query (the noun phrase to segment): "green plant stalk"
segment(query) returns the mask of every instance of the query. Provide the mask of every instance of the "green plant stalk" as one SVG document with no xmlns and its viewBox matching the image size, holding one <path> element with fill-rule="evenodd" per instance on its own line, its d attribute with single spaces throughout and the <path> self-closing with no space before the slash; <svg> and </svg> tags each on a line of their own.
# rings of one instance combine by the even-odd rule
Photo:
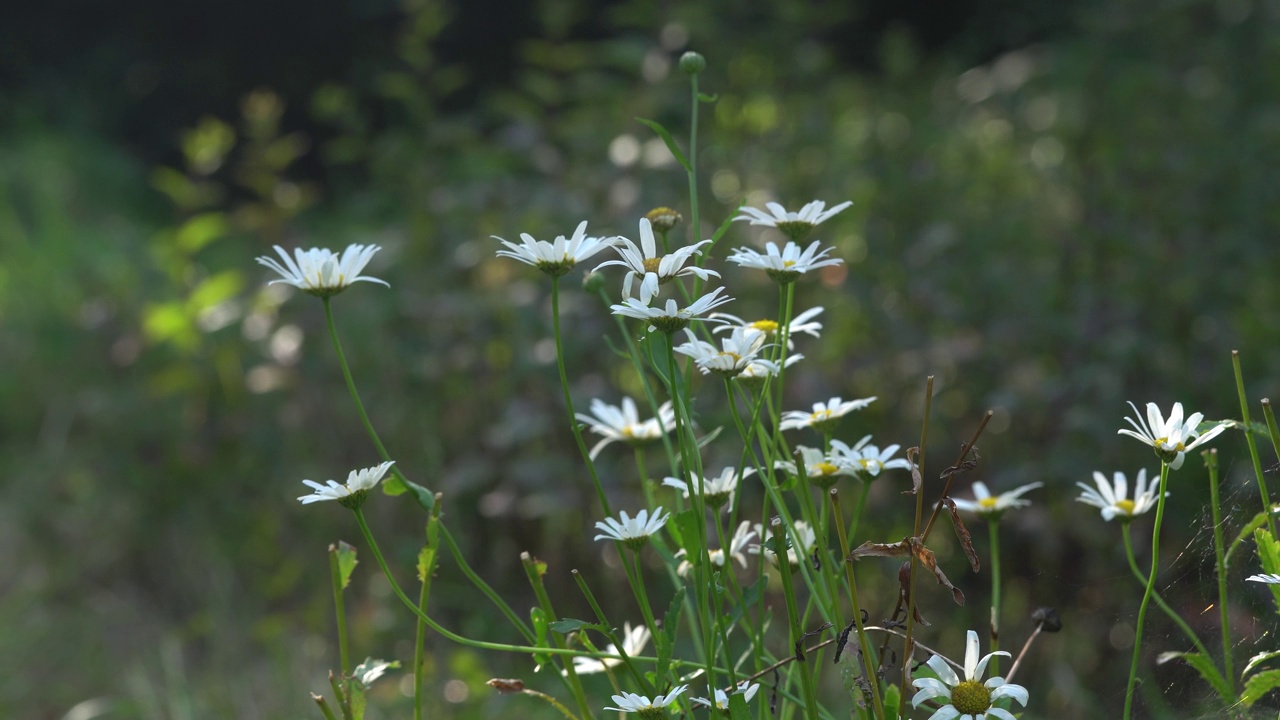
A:
<svg viewBox="0 0 1280 720">
<path fill-rule="evenodd" d="M 329 706 L 327 701 L 323 696 L 312 693 L 312 698 L 326 719 L 327 720 L 338 720 Z"/>
<path fill-rule="evenodd" d="M 1159 553 L 1159 540 L 1162 524 L 1169 467 L 1167 463 L 1162 461 L 1155 520 L 1152 537 L 1152 552 L 1151 571 L 1148 577 L 1142 601 L 1140 605 L 1135 631 L 1134 646 L 1126 692 L 1123 720 L 1131 719 L 1132 706 L 1146 612 L 1154 591 L 1155 578 L 1158 571 Z"/>
<path fill-rule="evenodd" d="M 565 366 L 560 321 L 559 298 L 559 277 L 553 277 L 552 282 L 552 301 L 553 333 L 556 350 L 557 366 L 567 411 L 571 431 L 590 475 L 604 514 L 608 517 L 612 515 L 608 501 L 588 449 L 583 439 L 573 404 Z"/>
<path fill-rule="evenodd" d="M 913 657 L 913 640 L 916 594 L 916 557 L 913 550 L 910 557 L 908 601 L 901 679 L 902 696 L 905 700 L 910 683 L 910 672 L 911 664 L 907 659 Z M 934 376 L 927 376 L 924 411 L 921 434 L 918 471 L 922 480 L 922 487 L 917 490 L 913 534 L 914 539 L 921 536 L 921 523 L 923 511 L 923 500 L 924 490 L 923 486 L 925 455 L 928 437 L 928 429 L 931 406 Z M 907 702 L 900 702 L 899 717 L 905 718 Z"/>
<path fill-rule="evenodd" d="M 344 693 L 338 679 L 330 672 L 328 678 L 332 689 L 338 701 L 339 707 L 344 720 L 354 720 L 351 708 L 351 699 L 349 694 Z"/>
<path fill-rule="evenodd" d="M 514 627 L 525 637 L 526 641 L 531 643 L 535 641 L 535 634 L 491 586 L 486 583 L 469 565 L 448 528 L 441 522 L 438 526 L 454 560 L 466 576 L 485 596 L 491 600 Z"/>
<path fill-rule="evenodd" d="M 864 677 L 871 688 L 874 717 L 878 720 L 884 720 L 885 714 L 875 667 L 875 661 L 870 641 L 866 633 L 856 585 L 855 573 L 852 561 L 848 559 L 850 549 L 844 526 L 838 489 L 833 488 L 828 492 L 833 511 L 842 561 L 849 590 L 852 610 L 860 652 L 863 662 Z"/>
<path fill-rule="evenodd" d="M 848 536 L 851 541 L 856 540 L 856 535 L 869 493 L 873 479 L 861 478 L 862 486 L 857 502 L 855 506 L 853 518 L 848 532 Z"/>
<path fill-rule="evenodd" d="M 349 658 L 346 622 L 341 574 L 338 563 L 338 555 L 336 546 L 330 546 L 329 559 L 335 606 L 335 611 L 340 654 L 341 672 L 345 686 L 349 687 L 347 679 L 351 669 Z"/>
<path fill-rule="evenodd" d="M 784 399 L 783 395 L 789 337 L 789 325 L 793 311 L 794 294 L 795 284 L 791 282 L 780 287 L 780 314 L 777 332 L 779 340 L 777 383 L 777 405 L 779 413 L 784 406 Z M 776 433 L 780 436 L 782 432 L 777 422 L 775 422 Z"/>
<path fill-rule="evenodd" d="M 989 652 L 995 652 L 999 650 L 999 636 L 1001 612 L 1001 573 L 1000 556 L 999 521 L 994 518 L 988 518 L 988 525 L 990 533 L 991 554 L 992 590 L 992 610 L 990 634 L 990 647 Z M 995 676 L 999 675 L 999 656 L 993 656 L 990 661 L 991 675 Z"/>
<path fill-rule="evenodd" d="M 423 670 L 424 662 L 426 625 L 421 616 L 425 616 L 432 583 L 433 567 L 436 561 L 434 556 L 430 565 L 421 579 L 418 607 L 420 616 L 416 618 L 415 641 L 413 665 L 414 705 L 414 720 L 422 720 L 423 680 Z M 438 514 L 432 520 L 438 524 Z"/>
<path fill-rule="evenodd" d="M 628 566 L 624 543 L 618 542 L 618 549 L 624 568 L 627 568 L 627 576 L 632 586 L 636 601 L 649 628 L 655 633 L 659 630 L 648 599 L 641 568 L 638 549 L 631 552 L 632 564 Z"/>
<path fill-rule="evenodd" d="M 541 608 L 548 618 L 548 622 L 553 622 L 558 619 L 544 585 L 541 574 L 536 566 L 536 562 L 528 552 L 522 552 L 521 557 L 524 570 Z M 563 664 L 565 680 L 585 720 L 592 720 L 593 716 L 591 706 L 586 697 L 580 679 L 572 662 L 565 660 Z M 564 637 L 556 633 L 556 645 L 563 648 L 568 646 Z"/>
<path fill-rule="evenodd" d="M 623 642 L 615 636 L 611 630 L 605 634 L 615 647 L 623 664 L 644 690 L 646 695 L 651 696 L 656 692 L 654 685 L 635 667 L 630 656 L 626 653 Z M 575 568 L 571 573 L 595 614 L 599 623 L 608 629 L 612 627 L 585 580 Z M 658 628 L 650 628 L 650 632 L 656 632 Z"/>
<path fill-rule="evenodd" d="M 1233 368 L 1241 410 L 1241 417 L 1244 424 L 1244 434 L 1255 474 L 1256 481 L 1260 492 L 1263 511 L 1271 508 L 1265 477 L 1252 430 L 1247 397 L 1245 391 L 1240 358 L 1238 350 L 1232 350 L 1232 357 Z M 1276 526 L 1273 518 L 1269 514 L 1267 518 L 1268 528 L 1274 537 L 1276 534 Z"/>
<path fill-rule="evenodd" d="M 804 637 L 801 626 L 792 580 L 786 538 L 788 534 L 783 531 L 781 520 L 776 519 L 772 524 L 772 539 L 779 573 L 783 588 L 790 629 L 790 643 L 789 648 L 793 654 L 802 642 Z M 816 692 L 810 666 L 807 662 L 800 662 L 801 689 L 806 709 L 806 717 L 812 719 L 818 717 L 818 710 Z"/>
<path fill-rule="evenodd" d="M 1235 692 L 1235 686 L 1229 620 L 1229 603 L 1224 555 L 1224 541 L 1220 508 L 1217 450 L 1202 451 L 1209 473 L 1212 517 L 1214 533 L 1215 553 L 1218 587 L 1218 598 L 1223 655 L 1223 667 L 1228 688 Z"/>
<path fill-rule="evenodd" d="M 1201 654 L 1210 657 L 1209 652 L 1195 633 L 1172 607 L 1167 604 L 1158 591 L 1153 591 L 1153 599 L 1157 605 L 1183 632 Z M 1124 523 L 1122 535 L 1131 572 L 1141 585 L 1145 587 L 1148 581 L 1147 574 L 1143 573 L 1137 564 L 1131 541 L 1129 523 Z"/>
</svg>

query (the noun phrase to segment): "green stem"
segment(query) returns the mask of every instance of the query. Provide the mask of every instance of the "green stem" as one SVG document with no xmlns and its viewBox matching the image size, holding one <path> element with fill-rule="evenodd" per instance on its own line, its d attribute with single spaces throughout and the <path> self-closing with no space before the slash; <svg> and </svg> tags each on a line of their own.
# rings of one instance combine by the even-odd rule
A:
<svg viewBox="0 0 1280 720">
<path fill-rule="evenodd" d="M 553 333 L 556 350 L 557 366 L 569 420 L 571 431 L 590 475 L 604 514 L 611 517 L 612 513 L 597 472 L 581 432 L 573 404 L 565 365 L 560 322 L 559 299 L 559 277 L 553 277 L 552 282 L 552 299 Z"/>
<path fill-rule="evenodd" d="M 338 720 L 329 706 L 327 701 L 323 696 L 312 693 L 312 698 L 324 716 L 326 720 Z"/>
<path fill-rule="evenodd" d="M 439 527 L 455 561 L 466 576 L 500 611 L 517 630 L 525 637 L 526 641 L 531 643 L 535 641 L 535 634 L 514 611 L 504 599 L 473 570 L 467 562 L 451 533 L 443 523 L 439 523 Z"/>
<path fill-rule="evenodd" d="M 1211 506 L 1214 535 L 1218 590 L 1218 598 L 1223 655 L 1223 665 L 1227 687 L 1234 693 L 1234 674 L 1229 622 L 1229 603 L 1224 555 L 1224 540 L 1220 507 L 1217 453 L 1216 448 L 1203 452 L 1210 478 Z"/>
<path fill-rule="evenodd" d="M 538 562 L 528 552 L 522 552 L 521 557 L 524 570 L 537 599 L 549 623 L 558 619 L 545 588 L 542 577 L 546 565 Z M 563 663 L 565 679 L 585 720 L 591 720 L 593 716 L 591 706 L 586 697 L 580 679 L 572 662 L 565 659 Z M 555 633 L 557 647 L 567 647 L 567 642 L 563 635 Z"/>
<path fill-rule="evenodd" d="M 991 551 L 992 593 L 992 609 L 990 633 L 990 652 L 995 652 L 999 650 L 999 636 L 1001 612 L 1001 576 L 999 528 L 999 521 L 994 518 L 988 518 L 988 524 L 990 533 Z M 990 662 L 992 676 L 999 676 L 999 656 L 993 656 Z"/>
<path fill-rule="evenodd" d="M 838 490 L 834 487 L 828 492 L 832 506 L 842 560 L 844 566 L 860 653 L 863 662 L 862 673 L 871 690 L 874 715 L 877 720 L 884 720 L 885 713 L 881 696 L 879 682 L 875 669 L 875 662 L 871 645 L 865 630 L 857 589 L 853 561 L 848 559 L 850 548 L 845 531 Z"/>
<path fill-rule="evenodd" d="M 1244 434 L 1254 470 L 1256 480 L 1261 496 L 1263 510 L 1268 511 L 1271 506 L 1265 477 L 1253 433 L 1244 385 L 1240 358 L 1238 350 L 1232 350 L 1232 357 L 1233 368 L 1241 410 L 1241 416 L 1244 426 Z M 1268 527 L 1272 535 L 1276 536 L 1276 528 L 1274 519 L 1269 512 L 1267 516 Z"/>
<path fill-rule="evenodd" d="M 418 609 L 420 616 L 416 620 L 415 642 L 413 668 L 414 700 L 414 720 L 422 720 L 423 678 L 426 624 L 421 616 L 425 616 L 432 583 L 433 572 L 438 553 L 433 553 L 430 562 L 422 570 Z M 433 509 L 433 516 L 429 522 L 440 528 L 438 502 Z M 429 541 L 433 533 L 429 529 L 428 535 Z"/>
<path fill-rule="evenodd" d="M 848 536 L 851 541 L 856 541 L 858 527 L 869 493 L 871 486 L 871 479 L 865 478 L 861 478 L 862 486 L 854 511 L 854 515 L 848 532 Z"/>
<path fill-rule="evenodd" d="M 913 551 L 910 560 L 908 599 L 903 658 L 912 658 L 914 653 L 913 638 L 916 599 L 915 590 L 916 570 L 917 564 L 915 555 Z M 931 406 L 934 376 L 927 376 L 926 392 L 917 470 L 922 479 L 924 476 L 924 466 L 928 435 L 928 428 Z M 901 673 L 901 685 L 903 701 L 900 702 L 899 717 L 905 719 L 907 690 L 911 687 L 910 680 L 911 663 L 904 660 Z M 922 485 L 916 492 L 916 503 L 912 538 L 920 538 L 924 489 Z"/>
<path fill-rule="evenodd" d="M 626 653 L 623 642 L 610 631 L 606 635 L 618 651 L 618 657 L 621 658 L 623 664 L 644 690 L 647 695 L 652 696 L 656 691 L 654 686 L 634 665 L 630 656 Z M 585 580 L 575 568 L 571 572 L 580 589 L 588 601 L 600 624 L 607 628 L 612 627 Z M 658 628 L 648 627 L 651 633 L 658 633 Z"/>
<path fill-rule="evenodd" d="M 1198 637 L 1175 610 L 1164 600 L 1158 591 L 1153 591 L 1153 599 L 1157 605 L 1183 632 L 1201 654 L 1210 657 L 1207 649 Z M 1148 581 L 1148 577 L 1138 566 L 1131 542 L 1129 524 L 1125 523 L 1123 527 L 1123 536 L 1127 557 L 1131 571 L 1140 584 L 1145 587 Z"/>
<path fill-rule="evenodd" d="M 329 549 L 329 556 L 334 598 L 341 667 L 341 673 L 345 681 L 351 669 L 349 658 L 342 583 L 338 560 L 338 547 L 332 544 Z"/>
<path fill-rule="evenodd" d="M 787 533 L 780 519 L 774 519 L 771 528 L 772 540 L 780 578 L 782 582 L 790 629 L 790 642 L 789 650 L 794 654 L 802 648 L 803 635 L 793 587 L 787 544 Z M 816 693 L 810 667 L 807 662 L 798 662 L 807 719 L 818 718 L 818 711 Z"/>
<path fill-rule="evenodd" d="M 1134 693 L 1146 612 L 1154 591 L 1155 578 L 1158 571 L 1160 530 L 1162 526 L 1166 490 L 1169 468 L 1167 463 L 1162 462 L 1155 521 L 1152 537 L 1152 550 L 1151 571 L 1148 577 L 1142 601 L 1140 605 L 1134 639 L 1134 648 L 1126 692 L 1123 719 L 1130 720 Z"/>
</svg>

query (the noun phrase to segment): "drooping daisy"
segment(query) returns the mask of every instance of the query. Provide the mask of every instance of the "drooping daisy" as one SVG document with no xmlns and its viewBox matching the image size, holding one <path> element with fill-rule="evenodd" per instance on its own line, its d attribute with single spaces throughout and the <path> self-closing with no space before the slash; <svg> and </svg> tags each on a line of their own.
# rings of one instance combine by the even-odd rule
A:
<svg viewBox="0 0 1280 720">
<path fill-rule="evenodd" d="M 664 433 L 669 432 L 675 427 L 675 417 L 672 404 L 669 400 L 660 406 L 657 417 L 641 421 L 634 401 L 629 397 L 623 397 L 621 407 L 608 404 L 599 399 L 593 399 L 590 408 L 591 414 L 576 413 L 577 420 L 586 424 L 591 431 L 604 437 L 589 452 L 590 459 L 594 460 L 602 448 L 613 442 L 624 442 L 634 446 L 658 440 Z"/>
<path fill-rule="evenodd" d="M 330 479 L 326 486 L 305 478 L 302 482 L 316 491 L 311 494 L 297 498 L 303 505 L 323 501 L 336 500 L 345 507 L 355 510 L 363 504 L 369 491 L 380 482 L 389 468 L 393 465 L 395 461 L 388 461 L 373 467 L 351 471 L 344 485 Z"/>
<path fill-rule="evenodd" d="M 661 233 L 668 232 L 683 220 L 681 214 L 672 208 L 661 206 L 648 211 L 645 216 L 651 223 L 654 229 Z"/>
<path fill-rule="evenodd" d="M 719 296 L 725 289 L 720 286 L 713 291 L 699 298 L 684 309 L 679 308 L 674 299 L 668 299 L 664 307 L 651 307 L 635 298 L 628 298 L 621 304 L 611 305 L 614 314 L 644 320 L 650 323 L 648 331 L 659 330 L 669 335 L 685 328 L 692 320 L 700 318 L 711 310 L 731 301 L 732 298 Z"/>
<path fill-rule="evenodd" d="M 1280 575 L 1276 574 L 1256 574 L 1246 578 L 1247 581 L 1251 581 L 1269 584 L 1280 584 Z"/>
<path fill-rule="evenodd" d="M 657 295 L 659 286 L 679 276 L 695 275 L 705 281 L 712 276 L 720 277 L 718 272 L 692 265 L 684 267 L 691 257 L 702 254 L 699 248 L 713 241 L 708 239 L 680 249 L 666 255 L 658 256 L 651 221 L 646 217 L 638 221 L 642 244 L 638 246 L 630 239 L 618 237 L 613 245 L 622 259 L 605 261 L 596 266 L 595 270 L 614 265 L 629 268 L 624 278 L 624 300 L 630 298 L 633 281 L 640 277 L 640 302 L 647 306 L 653 297 Z"/>
<path fill-rule="evenodd" d="M 659 695 L 651 700 L 647 697 L 632 693 L 626 692 L 620 695 L 613 695 L 612 699 L 619 707 L 605 707 L 604 710 L 614 710 L 626 713 L 639 713 L 642 718 L 662 718 L 666 717 L 665 708 L 673 703 L 679 695 L 687 689 L 687 685 L 682 685 L 674 688 L 665 695 Z"/>
<path fill-rule="evenodd" d="M 741 214 L 734 218 L 734 221 L 749 220 L 751 225 L 774 227 L 792 240 L 797 242 L 803 239 L 819 224 L 839 213 L 851 205 L 852 201 L 846 201 L 826 210 L 824 201 L 815 200 L 805 205 L 797 212 L 790 212 L 777 202 L 766 203 L 769 212 L 749 207 L 743 207 Z"/>
<path fill-rule="evenodd" d="M 812 552 L 816 542 L 816 534 L 812 527 L 803 521 L 797 520 L 794 524 L 794 532 L 800 546 L 798 550 L 789 533 L 786 539 L 787 545 L 787 556 L 789 567 L 795 570 L 803 558 L 808 558 Z M 761 524 L 755 523 L 754 528 L 756 535 L 762 538 L 761 543 L 750 546 L 746 552 L 753 554 L 763 554 L 773 566 L 778 567 L 777 557 L 773 549 L 772 528 L 766 530 Z"/>
<path fill-rule="evenodd" d="M 634 657 L 642 653 L 651 636 L 650 630 L 643 624 L 633 628 L 628 621 L 623 627 L 622 648 L 628 657 Z M 572 657 L 575 672 L 580 675 L 598 673 L 619 665 L 623 662 L 620 656 L 608 658 Z M 618 648 L 615 644 L 610 644 L 601 652 L 605 654 L 620 655 Z M 563 669 L 561 674 L 568 674 Z"/>
<path fill-rule="evenodd" d="M 714 702 L 703 698 L 691 698 L 692 702 L 696 703 L 725 712 L 729 710 L 729 695 L 743 695 L 746 702 L 750 702 L 759 689 L 759 684 L 744 680 L 735 687 L 732 693 L 728 694 L 723 690 L 717 688 L 714 692 Z"/>
<path fill-rule="evenodd" d="M 641 509 L 634 519 L 625 510 L 619 513 L 619 519 L 607 518 L 603 521 L 595 523 L 595 527 L 603 533 L 594 537 L 595 540 L 614 540 L 622 542 L 634 550 L 638 550 L 647 542 L 649 537 L 663 527 L 670 516 L 663 513 L 663 507 L 657 507 L 651 517 L 646 509 Z"/>
<path fill-rule="evenodd" d="M 1043 486 L 1043 482 L 1038 482 L 1027 484 L 993 497 L 984 482 L 978 481 L 972 485 L 974 500 L 970 500 L 959 498 L 952 498 L 958 509 L 977 513 L 983 517 L 998 518 L 1008 509 L 1029 506 L 1031 501 L 1020 499 L 1021 495 L 1029 491 Z"/>
<path fill-rule="evenodd" d="M 389 287 L 388 283 L 380 279 L 360 275 L 360 273 L 380 247 L 376 245 L 351 244 L 345 249 L 340 256 L 325 248 L 295 249 L 292 259 L 281 246 L 273 246 L 284 264 L 268 256 L 257 257 L 256 261 L 274 271 L 281 276 L 267 284 L 286 283 L 318 297 L 330 297 L 344 290 L 353 283 L 363 281 L 379 283 Z"/>
<path fill-rule="evenodd" d="M 1225 424 L 1218 425 L 1201 435 L 1196 430 L 1203 417 L 1202 413 L 1195 413 L 1183 420 L 1183 405 L 1179 402 L 1174 404 L 1167 422 L 1155 402 L 1146 405 L 1147 412 L 1145 421 L 1133 403 L 1129 402 L 1137 419 L 1126 417 L 1125 419 L 1134 429 L 1121 428 L 1117 433 L 1133 437 L 1152 447 L 1164 463 L 1172 470 L 1177 470 L 1182 466 L 1187 452 L 1215 437 L 1227 428 Z"/>
<path fill-rule="evenodd" d="M 821 449 L 798 445 L 797 450 L 801 457 L 807 477 L 814 484 L 825 489 L 831 487 L 840 476 L 856 477 L 861 469 L 849 461 L 847 457 L 833 452 L 827 455 Z M 795 461 L 775 461 L 775 468 L 783 470 L 792 475 L 798 474 L 799 470 Z"/>
<path fill-rule="evenodd" d="M 840 397 L 833 397 L 827 403 L 822 402 L 814 403 L 812 412 L 800 411 L 787 411 L 782 414 L 780 421 L 780 429 L 785 430 L 812 428 L 823 434 L 832 434 L 838 420 L 851 412 L 865 408 L 878 398 L 870 397 L 844 402 Z"/>
<path fill-rule="evenodd" d="M 702 490 L 704 501 L 712 507 L 719 507 L 727 503 L 731 504 L 740 480 L 750 476 L 755 472 L 754 468 L 745 468 L 740 477 L 735 467 L 730 466 L 723 469 L 720 475 L 702 480 L 695 474 L 691 474 L 693 486 Z M 681 479 L 673 477 L 666 477 L 663 482 L 664 486 L 676 488 L 682 491 L 685 499 L 689 498 L 690 487 L 688 483 Z"/>
<path fill-rule="evenodd" d="M 1119 471 L 1114 473 L 1114 484 L 1108 482 L 1105 476 L 1100 472 L 1093 473 L 1096 490 L 1081 482 L 1076 483 L 1083 491 L 1082 495 L 1075 500 L 1100 508 L 1103 519 L 1109 521 L 1118 516 L 1124 522 L 1128 522 L 1138 515 L 1144 513 L 1156 505 L 1158 497 L 1158 482 L 1152 482 L 1148 489 L 1145 468 L 1138 470 L 1133 500 L 1127 497 L 1128 484 L 1124 473 Z"/>
<path fill-rule="evenodd" d="M 963 681 L 958 677 L 950 665 L 941 656 L 933 655 L 927 663 L 938 677 L 914 679 L 912 685 L 920 690 L 912 699 L 913 708 L 930 699 L 945 699 L 945 703 L 930 716 L 929 720 L 951 720 L 955 718 L 970 720 L 985 720 L 990 717 L 1002 720 L 1016 720 L 1014 715 L 1006 710 L 992 706 L 993 701 L 1009 697 L 1025 707 L 1029 695 L 1024 687 L 1006 682 L 1000 677 L 993 677 L 984 683 L 980 680 L 990 659 L 996 655 L 1011 656 L 1008 652 L 998 651 L 979 658 L 979 642 L 977 632 L 970 630 L 967 634 Z"/>
<path fill-rule="evenodd" d="M 520 233 L 522 243 L 518 245 L 495 236 L 507 249 L 497 251 L 497 256 L 511 258 L 534 267 L 552 277 L 559 277 L 571 271 L 577 263 L 594 255 L 603 249 L 612 245 L 613 239 L 586 236 L 587 221 L 582 221 L 569 239 L 558 235 L 554 241 L 537 240 L 527 233 Z"/>
<path fill-rule="evenodd" d="M 766 254 L 749 248 L 738 248 L 727 257 L 728 261 L 736 263 L 742 267 L 761 269 L 774 281 L 783 285 L 793 282 L 801 275 L 816 268 L 841 264 L 843 261 L 837 258 L 826 258 L 827 254 L 831 251 L 830 247 L 818 251 L 820 244 L 817 240 L 803 250 L 794 242 L 788 242 L 781 251 L 773 242 L 766 243 Z"/>
<path fill-rule="evenodd" d="M 864 474 L 874 478 L 878 476 L 881 471 L 888 469 L 910 469 L 910 462 L 902 458 L 893 458 L 900 446 L 896 444 L 889 445 L 882 451 L 877 446 L 870 444 L 871 436 L 866 434 L 852 448 L 838 440 L 831 440 L 832 454 L 841 456 L 857 467 Z"/>
<path fill-rule="evenodd" d="M 736 377 L 753 363 L 776 370 L 777 364 L 758 356 L 767 346 L 765 333 L 752 328 L 739 327 L 734 329 L 730 337 L 721 339 L 721 348 L 717 348 L 714 344 L 698 339 L 693 331 L 686 329 L 689 341 L 674 348 L 674 352 L 685 355 L 693 359 L 702 374 L 714 373 L 726 377 Z"/>
<path fill-rule="evenodd" d="M 737 316 L 726 313 L 712 313 L 708 318 L 725 321 L 712 330 L 716 333 L 731 332 L 738 328 L 750 328 L 764 332 L 771 338 L 779 336 L 779 324 L 776 320 L 764 319 L 749 322 Z M 795 316 L 789 324 L 786 332 L 788 349 L 794 349 L 794 336 L 803 333 L 818 338 L 823 325 L 813 319 L 823 312 L 823 307 L 819 306 L 807 310 Z"/>
</svg>

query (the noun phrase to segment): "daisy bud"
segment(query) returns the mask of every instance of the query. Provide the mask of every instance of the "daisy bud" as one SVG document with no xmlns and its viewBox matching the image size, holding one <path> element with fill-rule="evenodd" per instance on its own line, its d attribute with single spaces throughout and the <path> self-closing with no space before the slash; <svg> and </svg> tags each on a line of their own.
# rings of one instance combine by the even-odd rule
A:
<svg viewBox="0 0 1280 720">
<path fill-rule="evenodd" d="M 700 53 L 689 51 L 683 54 L 679 61 L 679 67 L 682 72 L 688 75 L 697 75 L 707 68 L 705 59 Z"/>
</svg>

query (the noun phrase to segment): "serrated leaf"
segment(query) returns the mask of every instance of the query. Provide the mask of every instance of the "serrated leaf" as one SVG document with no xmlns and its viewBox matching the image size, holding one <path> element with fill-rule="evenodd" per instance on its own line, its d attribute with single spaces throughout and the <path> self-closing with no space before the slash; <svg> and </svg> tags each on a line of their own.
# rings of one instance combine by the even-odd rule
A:
<svg viewBox="0 0 1280 720">
<path fill-rule="evenodd" d="M 1269 531 L 1263 528 L 1258 528 L 1254 534 L 1255 542 L 1257 549 L 1257 555 L 1265 572 L 1269 574 L 1275 574 L 1280 572 L 1280 543 L 1273 538 Z M 1280 585 L 1270 584 L 1268 582 L 1267 586 L 1272 595 L 1278 611 L 1280 613 Z"/>
<path fill-rule="evenodd" d="M 340 586 L 343 590 L 347 587 L 354 569 L 358 563 L 356 549 L 349 544 L 343 541 L 339 541 L 336 547 L 331 550 L 337 556 Z"/>
<path fill-rule="evenodd" d="M 420 582 L 425 582 L 430 575 L 434 565 L 436 554 L 436 548 L 428 545 L 422 548 L 419 553 L 417 563 L 417 567 L 418 577 Z"/>
<path fill-rule="evenodd" d="M 1240 702 L 1248 707 L 1274 689 L 1280 686 L 1280 670 L 1269 670 L 1254 675 L 1247 680 L 1240 697 Z"/>
<path fill-rule="evenodd" d="M 1243 542 L 1266 523 L 1269 515 L 1278 510 L 1280 510 L 1280 506 L 1273 505 L 1271 510 L 1259 512 L 1250 522 L 1243 527 L 1235 539 L 1230 544 L 1224 558 L 1224 567 L 1230 568 L 1233 554 Z"/>
<path fill-rule="evenodd" d="M 1210 658 L 1198 652 L 1164 652 L 1157 657 L 1157 664 L 1162 664 L 1177 659 L 1183 660 L 1197 671 L 1201 676 L 1219 695 L 1227 703 L 1234 703 L 1235 699 L 1233 692 Z"/>
<path fill-rule="evenodd" d="M 606 629 L 601 625 L 577 619 L 561 619 L 548 624 L 549 629 L 558 633 L 566 634 L 584 629 L 590 629 L 603 632 Z"/>
<path fill-rule="evenodd" d="M 657 662 L 655 670 L 656 674 L 659 678 L 665 678 L 672 656 L 679 623 L 679 617 L 683 606 L 686 590 L 682 585 L 674 594 L 667 610 L 663 617 L 661 629 L 652 629 L 657 650 Z M 659 637 L 663 642 L 658 642 Z"/>
<path fill-rule="evenodd" d="M 691 172 L 691 165 L 670 134 L 662 125 L 654 121 L 643 118 L 637 117 L 636 120 L 655 132 L 664 142 L 673 156 L 687 172 Z"/>
<path fill-rule="evenodd" d="M 1270 651 L 1257 654 L 1250 659 L 1244 668 L 1241 674 L 1242 679 L 1249 674 L 1256 667 L 1262 663 L 1280 656 L 1280 651 Z"/>
</svg>

